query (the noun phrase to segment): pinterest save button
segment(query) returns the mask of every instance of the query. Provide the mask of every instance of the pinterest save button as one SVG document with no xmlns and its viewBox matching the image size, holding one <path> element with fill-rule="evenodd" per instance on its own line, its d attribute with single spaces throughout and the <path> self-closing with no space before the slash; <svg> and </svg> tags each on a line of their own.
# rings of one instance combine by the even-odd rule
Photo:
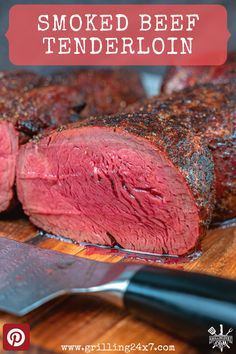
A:
<svg viewBox="0 0 236 354">
<path fill-rule="evenodd" d="M 29 350 L 30 346 L 30 328 L 29 324 L 4 324 L 3 329 L 3 350 L 12 351 L 24 351 Z"/>
</svg>

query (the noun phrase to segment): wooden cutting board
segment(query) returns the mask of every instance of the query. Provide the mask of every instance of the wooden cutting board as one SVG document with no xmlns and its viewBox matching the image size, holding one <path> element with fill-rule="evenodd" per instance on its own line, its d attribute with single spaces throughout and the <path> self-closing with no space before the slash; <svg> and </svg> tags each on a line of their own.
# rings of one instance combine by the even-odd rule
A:
<svg viewBox="0 0 236 354">
<path fill-rule="evenodd" d="M 60 298 L 46 305 L 23 318 L 19 318 L 0 312 L 0 342 L 2 338 L 2 324 L 7 323 L 29 323 L 31 328 L 31 346 L 30 353 L 48 354 L 69 352 L 62 349 L 61 345 L 90 345 L 106 343 L 106 349 L 113 345 L 129 345 L 133 343 L 144 345 L 151 343 L 158 345 L 175 345 L 175 354 L 195 354 L 199 353 L 197 349 L 155 328 L 132 317 L 110 305 L 98 299 L 75 295 Z M 210 230 L 202 242 L 202 256 L 196 260 L 186 263 L 182 263 L 160 266 L 174 267 L 236 279 L 236 227 Z M 0 221 L 0 237 L 6 237 L 23 242 L 30 242 L 36 246 L 102 261 L 116 262 L 125 261 L 120 257 L 109 255 L 101 255 L 88 254 L 86 250 L 79 246 L 38 235 L 37 230 L 25 219 L 7 220 Z M 131 353 L 143 353 L 142 351 L 136 350 Z M 2 344 L 0 343 L 0 352 L 3 353 Z M 148 353 L 157 352 L 153 350 Z M 111 350 L 108 352 L 116 352 Z M 76 351 L 81 353 L 84 351 Z"/>
</svg>

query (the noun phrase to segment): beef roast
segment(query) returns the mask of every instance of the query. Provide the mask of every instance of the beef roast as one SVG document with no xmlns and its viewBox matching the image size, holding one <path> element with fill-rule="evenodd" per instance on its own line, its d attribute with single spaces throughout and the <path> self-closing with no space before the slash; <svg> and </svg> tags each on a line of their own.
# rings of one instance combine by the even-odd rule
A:
<svg viewBox="0 0 236 354">
<path fill-rule="evenodd" d="M 0 72 L 0 110 L 1 114 L 0 123 L 0 166 L 0 212 L 5 210 L 10 204 L 13 195 L 12 188 L 14 183 L 15 165 L 18 145 L 26 142 L 33 136 L 48 128 L 54 128 L 62 124 L 75 121 L 79 118 L 84 117 L 88 114 L 94 114 L 100 112 L 114 112 L 139 99 L 145 96 L 138 74 L 130 72 L 112 70 L 108 71 L 79 71 L 75 72 L 55 74 L 46 79 L 35 73 L 24 71 L 12 71 Z"/>
<path fill-rule="evenodd" d="M 214 213 L 214 219 L 219 221 L 236 217 L 236 118 L 236 80 L 226 84 L 208 84 L 191 87 L 168 96 L 158 96 L 150 98 L 141 104 L 140 110 L 147 110 L 150 112 L 155 111 L 158 115 L 167 120 L 166 125 L 170 119 L 175 119 L 176 124 L 180 124 L 191 130 L 196 134 L 204 139 L 205 142 L 212 151 L 215 165 L 216 183 L 216 207 Z M 138 104 L 129 108 L 129 111 L 134 111 L 138 109 Z"/>
<path fill-rule="evenodd" d="M 42 86 L 46 83 L 46 79 L 44 77 L 33 72 L 20 70 L 13 70 L 11 71 L 0 71 L 0 100 L 7 98 L 12 97 L 20 91 L 22 93 L 26 92 L 36 87 Z"/>
<path fill-rule="evenodd" d="M 124 110 L 126 106 L 135 102 L 145 97 L 144 89 L 138 73 L 130 70 L 82 70 L 78 71 L 72 71 L 52 74 L 49 78 L 49 84 L 65 85 L 69 85 L 77 88 L 83 97 L 83 100 L 86 105 L 84 110 L 81 113 L 81 117 L 86 117 L 91 115 L 108 114 L 116 113 Z"/>
<path fill-rule="evenodd" d="M 74 109 L 78 110 L 78 106 L 82 103 L 80 95 L 75 88 L 63 86 L 50 86 L 46 87 L 35 88 L 25 93 L 19 92 L 15 92 L 14 97 L 5 97 L 2 101 L 0 123 L 0 212 L 4 211 L 10 206 L 12 199 L 14 182 L 16 157 L 18 152 L 18 145 L 29 140 L 34 135 L 40 133 L 43 129 L 56 127 L 74 120 L 76 116 Z"/>
<path fill-rule="evenodd" d="M 210 220 L 213 202 L 213 165 L 211 153 L 202 145 L 199 137 L 193 136 L 189 130 L 177 124 L 174 116 L 167 122 L 165 118 L 155 113 L 141 113 L 125 114 L 100 118 L 93 117 L 78 124 L 73 124 L 30 142 L 21 147 L 17 167 L 17 192 L 24 209 L 34 224 L 46 231 L 72 238 L 76 240 L 108 245 L 116 244 L 129 249 L 179 255 L 185 254 L 193 249 L 204 232 Z"/>
<path fill-rule="evenodd" d="M 227 61 L 224 65 L 218 66 L 197 66 L 191 67 L 187 66 L 183 67 L 180 66 L 172 67 L 168 70 L 162 84 L 161 91 L 164 93 L 171 94 L 172 92 L 181 90 L 186 87 L 193 86 L 196 84 L 213 83 L 224 83 L 228 82 L 232 79 L 236 78 L 236 53 L 231 53 Z"/>
<path fill-rule="evenodd" d="M 21 142 L 29 140 L 29 138 L 39 133 L 46 128 L 54 128 L 67 123 L 73 122 L 79 119 L 78 113 L 80 109 L 83 109 L 83 105 L 81 96 L 77 89 L 69 86 L 56 86 L 51 86 L 36 88 L 31 90 L 25 94 L 16 96 L 14 99 L 6 101 L 4 108 L 2 111 L 2 119 L 13 122 L 15 126 L 20 133 Z"/>
</svg>

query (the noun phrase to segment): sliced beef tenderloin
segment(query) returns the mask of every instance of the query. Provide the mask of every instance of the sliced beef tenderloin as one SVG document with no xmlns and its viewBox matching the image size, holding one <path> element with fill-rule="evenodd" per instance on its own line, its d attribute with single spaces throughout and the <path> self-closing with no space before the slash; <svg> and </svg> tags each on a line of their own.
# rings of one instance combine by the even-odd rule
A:
<svg viewBox="0 0 236 354">
<path fill-rule="evenodd" d="M 236 217 L 236 80 L 225 84 L 210 84 L 200 85 L 177 92 L 169 96 L 163 95 L 150 98 L 141 104 L 137 104 L 129 108 L 129 111 L 146 110 L 150 112 L 154 111 L 160 116 L 167 121 L 175 119 L 176 124 L 180 124 L 189 129 L 197 135 L 201 137 L 212 151 L 215 166 L 216 184 L 216 205 L 214 213 L 214 220 L 218 221 Z"/>
<path fill-rule="evenodd" d="M 227 61 L 224 65 L 218 66 L 200 66 L 188 67 L 190 66 L 180 67 L 182 66 L 171 67 L 167 72 L 162 85 L 161 90 L 164 93 L 170 94 L 175 91 L 178 91 L 190 86 L 194 86 L 195 84 L 216 83 L 225 83 L 230 81 L 236 78 L 236 53 L 231 53 Z"/>
<path fill-rule="evenodd" d="M 61 86 L 51 86 L 45 87 L 35 88 L 25 93 L 20 93 L 13 98 L 5 98 L 1 109 L 0 124 L 0 212 L 5 211 L 11 204 L 13 193 L 16 157 L 18 150 L 18 145 L 27 141 L 34 135 L 39 133 L 46 128 L 54 128 L 74 120 L 76 116 L 74 109 L 78 110 L 78 106 L 81 102 L 81 98 L 77 90 L 71 87 Z"/>
<path fill-rule="evenodd" d="M 81 113 L 81 117 L 86 117 L 92 115 L 107 114 L 111 114 L 123 111 L 127 105 L 131 104 L 145 97 L 145 92 L 141 81 L 140 76 L 137 72 L 129 70 L 81 70 L 79 71 L 72 71 L 52 74 L 48 79 L 50 84 L 65 85 L 69 85 L 77 88 L 83 97 L 84 104 L 86 104 L 85 108 Z"/>
<path fill-rule="evenodd" d="M 78 124 L 73 124 L 30 142 L 20 148 L 17 169 L 17 192 L 24 209 L 34 224 L 47 231 L 72 238 L 76 240 L 108 245 L 118 244 L 125 248 L 144 251 L 180 255 L 190 252 L 203 234 L 210 220 L 213 202 L 213 166 L 212 157 L 207 148 L 202 146 L 200 138 L 193 136 L 189 130 L 177 124 L 174 117 L 166 124 L 166 120 L 159 114 L 140 113 L 124 114 L 102 118 L 90 118 Z"/>
<path fill-rule="evenodd" d="M 0 212 L 5 210 L 9 207 L 11 202 L 13 198 L 13 187 L 15 179 L 16 160 L 18 149 L 18 134 L 13 124 L 9 122 L 0 121 Z"/>
<path fill-rule="evenodd" d="M 17 129 L 16 131 L 14 121 L 3 120 L 3 115 L 6 109 L 12 106 L 12 101 L 17 97 L 36 87 L 39 87 L 45 83 L 45 79 L 41 76 L 33 72 L 16 70 L 18 71 L 0 71 L 0 212 L 7 209 L 13 197 L 13 192 L 12 187 L 14 183 L 15 175 L 15 171 L 16 157 L 18 149 L 18 143 L 19 139 Z"/>
</svg>

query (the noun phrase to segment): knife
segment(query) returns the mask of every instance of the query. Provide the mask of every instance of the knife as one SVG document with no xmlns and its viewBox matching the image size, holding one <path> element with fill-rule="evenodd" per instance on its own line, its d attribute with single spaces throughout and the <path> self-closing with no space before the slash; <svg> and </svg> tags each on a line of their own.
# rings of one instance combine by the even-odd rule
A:
<svg viewBox="0 0 236 354">
<path fill-rule="evenodd" d="M 229 328 L 236 328 L 236 282 L 234 281 L 191 272 L 125 263 L 103 263 L 37 247 L 0 237 L 0 310 L 19 316 L 23 316 L 47 302 L 59 296 L 67 294 L 79 294 L 83 293 L 97 295 L 125 309 L 132 314 L 182 338 L 193 341 L 200 344 L 203 338 L 207 342 L 207 329 L 222 324 Z"/>
</svg>

